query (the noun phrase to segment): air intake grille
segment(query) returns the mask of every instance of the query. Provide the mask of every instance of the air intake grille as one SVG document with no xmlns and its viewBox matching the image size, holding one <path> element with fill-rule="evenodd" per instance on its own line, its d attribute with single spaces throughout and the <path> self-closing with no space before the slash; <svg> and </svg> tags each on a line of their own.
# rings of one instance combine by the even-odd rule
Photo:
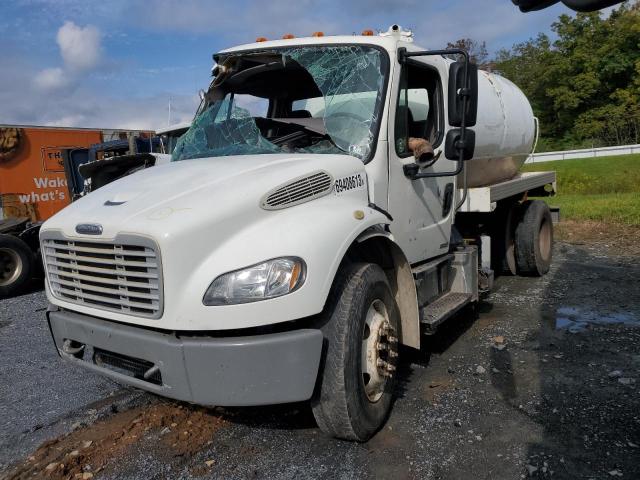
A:
<svg viewBox="0 0 640 480">
<path fill-rule="evenodd" d="M 262 208 L 270 210 L 285 208 L 300 204 L 323 196 L 331 192 L 333 184 L 333 178 L 328 173 L 321 171 L 292 181 L 267 193 L 263 198 L 261 204 Z"/>
<path fill-rule="evenodd" d="M 151 362 L 144 360 L 100 349 L 94 347 L 94 353 L 93 360 L 95 364 L 138 379 L 147 381 L 158 385 L 162 385 L 162 378 L 160 370 Z"/>
<path fill-rule="evenodd" d="M 127 241 L 103 242 L 44 238 L 42 242 L 43 257 L 51 292 L 56 298 L 73 303 L 141 317 L 159 318 L 162 312 L 162 293 L 160 260 L 155 248 L 148 239 L 132 239 L 127 235 Z"/>
</svg>

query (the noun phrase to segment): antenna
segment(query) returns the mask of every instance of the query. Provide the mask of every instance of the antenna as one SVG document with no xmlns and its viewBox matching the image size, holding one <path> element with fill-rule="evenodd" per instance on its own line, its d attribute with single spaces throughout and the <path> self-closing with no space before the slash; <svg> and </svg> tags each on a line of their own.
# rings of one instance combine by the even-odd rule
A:
<svg viewBox="0 0 640 480">
<path fill-rule="evenodd" d="M 167 126 L 170 126 L 171 124 L 171 101 L 172 97 L 170 96 L 169 95 L 168 110 L 168 121 Z"/>
</svg>

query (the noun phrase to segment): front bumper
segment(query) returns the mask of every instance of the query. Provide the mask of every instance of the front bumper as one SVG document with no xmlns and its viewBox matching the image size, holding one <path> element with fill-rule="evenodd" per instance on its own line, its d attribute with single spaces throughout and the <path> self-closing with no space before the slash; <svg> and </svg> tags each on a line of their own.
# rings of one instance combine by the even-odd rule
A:
<svg viewBox="0 0 640 480">
<path fill-rule="evenodd" d="M 321 353 L 323 338 L 320 330 L 302 329 L 283 332 L 247 336 L 214 338 L 210 336 L 178 335 L 108 321 L 82 314 L 66 311 L 56 310 L 47 313 L 50 329 L 59 354 L 66 359 L 118 381 L 164 396 L 203 405 L 216 406 L 241 406 L 275 404 L 306 400 L 311 397 L 315 385 Z"/>
</svg>

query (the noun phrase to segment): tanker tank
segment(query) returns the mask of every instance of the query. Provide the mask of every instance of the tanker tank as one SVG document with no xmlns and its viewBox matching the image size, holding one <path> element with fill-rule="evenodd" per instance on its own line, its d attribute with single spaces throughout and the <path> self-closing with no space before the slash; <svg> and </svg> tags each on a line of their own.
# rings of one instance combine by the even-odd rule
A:
<svg viewBox="0 0 640 480">
<path fill-rule="evenodd" d="M 473 128 L 476 133 L 476 145 L 473 159 L 466 162 L 467 187 L 480 187 L 501 182 L 514 177 L 532 150 L 536 135 L 536 123 L 530 103 L 522 91 L 514 84 L 502 76 L 484 71 L 478 71 L 478 108 L 477 123 Z M 462 186 L 462 175 L 459 182 Z"/>
</svg>

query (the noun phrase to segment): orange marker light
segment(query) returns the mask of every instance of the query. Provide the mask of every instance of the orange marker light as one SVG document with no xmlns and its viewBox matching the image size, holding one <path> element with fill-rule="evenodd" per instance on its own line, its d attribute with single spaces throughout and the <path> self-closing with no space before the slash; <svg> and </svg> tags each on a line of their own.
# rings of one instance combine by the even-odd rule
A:
<svg viewBox="0 0 640 480">
<path fill-rule="evenodd" d="M 268 40 L 266 37 L 257 37 L 255 41 L 256 42 L 264 42 Z"/>
<path fill-rule="evenodd" d="M 321 31 L 317 31 L 312 34 L 312 37 L 323 37 L 324 35 L 325 34 Z"/>
<path fill-rule="evenodd" d="M 282 39 L 291 39 L 295 38 L 293 34 L 288 33 L 288 34 L 283 35 Z"/>
<path fill-rule="evenodd" d="M 372 36 L 374 35 L 374 31 L 370 29 L 365 29 L 367 30 L 363 30 L 361 34 L 363 36 Z"/>
<path fill-rule="evenodd" d="M 292 270 L 289 284 L 290 290 L 293 290 L 296 286 L 300 278 L 302 271 L 301 265 L 297 262 L 296 262 Z"/>
</svg>

